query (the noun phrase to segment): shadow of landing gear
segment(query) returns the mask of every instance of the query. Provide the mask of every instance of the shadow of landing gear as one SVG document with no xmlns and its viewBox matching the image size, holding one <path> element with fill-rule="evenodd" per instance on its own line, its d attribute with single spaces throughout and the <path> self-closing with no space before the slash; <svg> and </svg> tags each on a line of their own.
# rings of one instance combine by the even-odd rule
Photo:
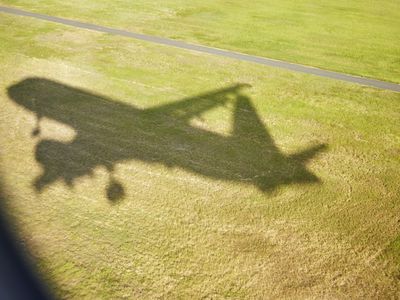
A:
<svg viewBox="0 0 400 300">
<path fill-rule="evenodd" d="M 107 198 L 112 202 L 114 203 L 121 199 L 123 199 L 125 196 L 125 192 L 123 187 L 121 183 L 120 183 L 114 179 L 112 179 L 109 183 L 109 184 L 106 191 Z"/>
<path fill-rule="evenodd" d="M 239 84 L 156 107 L 141 109 L 80 89 L 42 78 L 28 78 L 8 88 L 8 94 L 11 99 L 36 115 L 38 123 L 33 132 L 36 137 L 40 135 L 40 118 L 45 117 L 73 127 L 76 133 L 75 138 L 69 142 L 63 142 L 51 139 L 41 139 L 36 146 L 35 158 L 42 167 L 43 173 L 34 180 L 33 187 L 39 192 L 56 181 L 63 180 L 68 186 L 72 186 L 77 178 L 87 175 L 91 175 L 96 167 L 102 166 L 106 168 L 111 176 L 105 192 L 108 199 L 114 204 L 126 195 L 123 185 L 114 178 L 113 170 L 116 163 L 129 160 L 137 160 L 152 164 L 162 164 L 168 167 L 176 167 L 214 179 L 239 182 L 253 185 L 263 192 L 271 192 L 279 186 L 295 183 L 317 183 L 320 179 L 306 168 L 306 164 L 327 146 L 322 144 L 313 146 L 299 153 L 287 155 L 281 152 L 258 115 L 249 98 L 239 92 L 247 85 Z M 229 102 L 234 101 L 233 121 L 231 135 L 225 136 L 192 126 L 190 121 L 211 109 Z"/>
</svg>

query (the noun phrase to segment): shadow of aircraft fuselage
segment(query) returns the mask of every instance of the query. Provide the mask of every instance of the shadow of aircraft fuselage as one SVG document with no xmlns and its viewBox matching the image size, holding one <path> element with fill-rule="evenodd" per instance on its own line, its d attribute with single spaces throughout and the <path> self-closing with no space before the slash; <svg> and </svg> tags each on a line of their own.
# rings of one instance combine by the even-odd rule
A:
<svg viewBox="0 0 400 300">
<path fill-rule="evenodd" d="M 33 132 L 34 136 L 40 134 L 39 120 L 44 117 L 55 120 L 74 128 L 76 135 L 71 142 L 63 142 L 51 139 L 41 139 L 36 146 L 35 158 L 43 168 L 43 172 L 34 182 L 34 188 L 39 191 L 61 178 L 67 185 L 73 185 L 75 179 L 85 175 L 90 175 L 96 167 L 105 166 L 110 172 L 110 184 L 107 190 L 107 197 L 113 201 L 124 196 L 124 187 L 112 177 L 114 165 L 119 162 L 133 159 L 150 163 L 159 163 L 169 167 L 177 167 L 214 179 L 240 182 L 254 185 L 263 191 L 271 191 L 282 184 L 319 182 L 318 178 L 306 169 L 306 163 L 326 146 L 318 145 L 296 154 L 286 155 L 279 150 L 255 110 L 248 97 L 244 96 L 239 91 L 247 85 L 239 84 L 160 106 L 142 109 L 44 78 L 28 78 L 8 88 L 8 94 L 12 100 L 37 115 L 38 125 Z M 225 105 L 228 101 L 234 101 L 233 121 L 231 134 L 227 136 L 196 127 L 190 124 L 193 118 L 199 117 L 206 111 L 221 105 Z"/>
</svg>

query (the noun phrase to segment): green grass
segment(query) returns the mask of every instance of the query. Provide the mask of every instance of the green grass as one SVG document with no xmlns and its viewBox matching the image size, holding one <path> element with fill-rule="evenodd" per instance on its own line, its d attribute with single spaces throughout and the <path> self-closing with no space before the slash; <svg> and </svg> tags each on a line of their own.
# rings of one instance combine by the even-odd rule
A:
<svg viewBox="0 0 400 300">
<path fill-rule="evenodd" d="M 398 278 L 399 264 L 397 259 L 400 206 L 399 170 L 400 128 L 400 94 L 181 50 L 1 14 L 0 25 L 0 133 L 2 181 L 9 196 L 5 205 L 28 250 L 36 259 L 38 268 L 50 282 L 56 295 L 67 299 L 153 298 L 350 298 L 396 298 L 400 289 Z M 241 90 L 203 96 L 238 84 L 251 85 Z M 293 155 L 319 145 L 327 145 L 312 155 Z M 204 112 L 189 114 L 191 110 L 204 107 Z M 42 116 L 38 132 L 36 116 Z M 191 99 L 191 105 L 184 105 L 183 99 Z M 174 102 L 176 110 L 167 109 Z"/>
<path fill-rule="evenodd" d="M 252 54 L 363 76 L 400 83 L 400 44 L 398 40 L 400 33 L 400 4 L 397 0 L 350 1 L 346 0 L 332 1 L 257 0 L 252 2 L 203 0 L 186 1 L 178 0 L 156 1 L 131 1 L 123 0 L 110 2 L 106 0 L 94 1 L 74 1 L 41 0 L 32 2 L 27 0 L 1 0 L 0 3 L 39 12 L 140 32 Z"/>
</svg>

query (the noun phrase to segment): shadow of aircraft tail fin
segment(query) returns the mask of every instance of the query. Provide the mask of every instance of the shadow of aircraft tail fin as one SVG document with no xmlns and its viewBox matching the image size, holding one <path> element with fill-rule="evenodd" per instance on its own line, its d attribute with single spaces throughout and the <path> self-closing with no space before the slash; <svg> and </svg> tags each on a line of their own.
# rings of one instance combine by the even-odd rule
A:
<svg viewBox="0 0 400 300">
<path fill-rule="evenodd" d="M 303 151 L 284 157 L 287 165 L 286 169 L 281 168 L 280 170 L 273 175 L 270 172 L 263 176 L 257 176 L 254 181 L 257 186 L 261 191 L 266 192 L 270 192 L 274 190 L 278 185 L 284 184 L 301 183 L 301 184 L 308 183 L 318 183 L 322 181 L 319 178 L 309 170 L 306 167 L 307 162 L 316 156 L 320 152 L 326 149 L 328 147 L 324 144 L 319 144 Z"/>
</svg>

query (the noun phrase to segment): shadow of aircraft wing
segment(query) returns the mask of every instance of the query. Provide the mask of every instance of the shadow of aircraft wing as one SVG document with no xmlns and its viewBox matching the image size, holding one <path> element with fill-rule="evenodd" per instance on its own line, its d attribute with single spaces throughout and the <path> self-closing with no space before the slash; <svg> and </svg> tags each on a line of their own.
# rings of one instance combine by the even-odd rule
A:
<svg viewBox="0 0 400 300">
<path fill-rule="evenodd" d="M 234 140 L 238 140 L 245 141 L 248 146 L 252 151 L 257 150 L 263 149 L 263 151 L 272 151 L 279 152 L 279 150 L 276 146 L 273 139 L 266 128 L 266 127 L 260 118 L 255 109 L 249 98 L 245 96 L 239 95 L 237 96 L 235 108 L 233 114 L 233 125 L 231 137 Z"/>
<path fill-rule="evenodd" d="M 234 96 L 242 89 L 250 86 L 246 84 L 236 84 L 236 85 L 206 93 L 198 95 L 194 97 L 185 98 L 169 104 L 157 106 L 152 108 L 146 109 L 146 113 L 151 114 L 163 114 L 168 115 L 172 117 L 177 120 L 180 120 L 186 122 L 195 117 L 199 117 L 202 113 L 220 105 L 224 105 L 230 100 L 229 96 Z"/>
</svg>

